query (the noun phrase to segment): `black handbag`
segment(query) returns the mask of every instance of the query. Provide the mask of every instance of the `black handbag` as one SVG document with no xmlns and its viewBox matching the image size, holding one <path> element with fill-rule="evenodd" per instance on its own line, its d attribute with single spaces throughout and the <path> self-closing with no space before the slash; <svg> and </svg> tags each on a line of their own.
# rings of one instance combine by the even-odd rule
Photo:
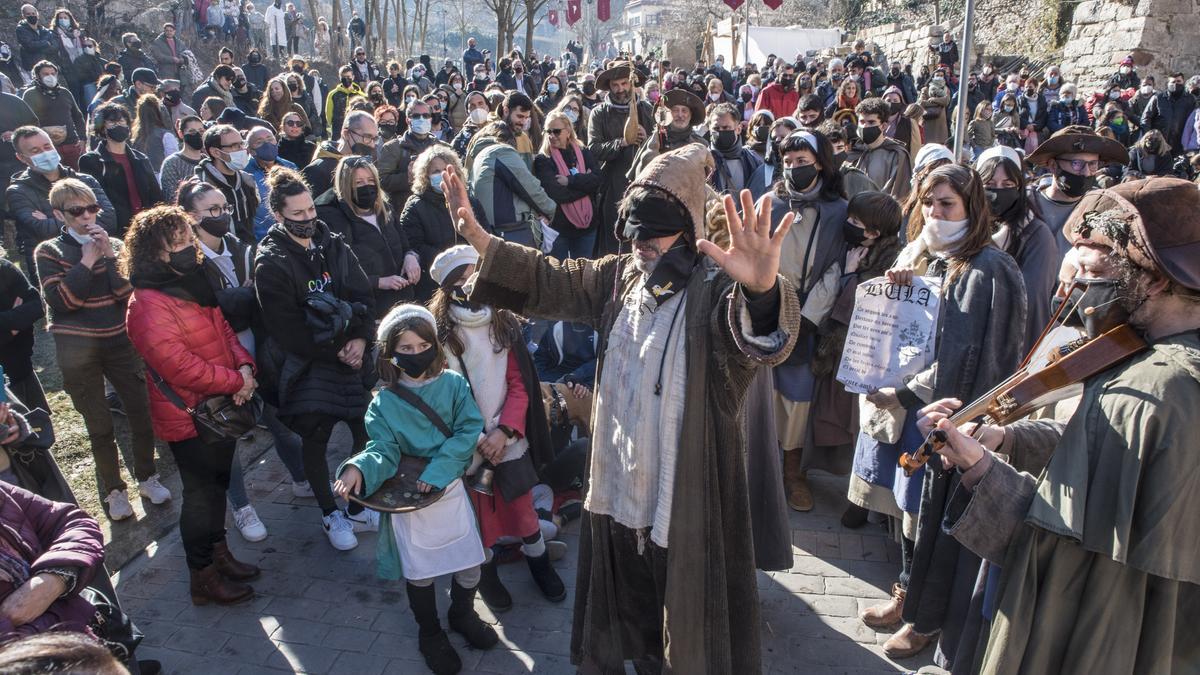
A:
<svg viewBox="0 0 1200 675">
<path fill-rule="evenodd" d="M 237 405 L 231 395 L 220 395 L 204 398 L 193 407 L 189 407 L 175 391 L 151 368 L 147 365 L 147 372 L 159 390 L 173 405 L 189 414 L 193 420 L 200 439 L 205 444 L 235 441 L 253 429 L 262 413 L 263 401 L 256 392 L 245 404 Z"/>
</svg>

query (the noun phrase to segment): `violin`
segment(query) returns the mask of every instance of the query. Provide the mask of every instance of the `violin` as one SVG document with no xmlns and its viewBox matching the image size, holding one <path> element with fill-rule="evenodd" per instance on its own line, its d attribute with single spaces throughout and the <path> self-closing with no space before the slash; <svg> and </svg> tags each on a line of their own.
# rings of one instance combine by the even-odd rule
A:
<svg viewBox="0 0 1200 675">
<path fill-rule="evenodd" d="M 981 417 L 986 424 L 1005 425 L 1021 419 L 1042 407 L 1075 395 L 1083 381 L 1128 359 L 1148 348 L 1147 343 L 1127 324 L 1122 324 L 1092 339 L 1081 337 L 1046 351 L 1043 344 L 1065 306 L 1065 302 L 1016 372 L 978 399 L 957 411 L 948 418 L 956 427 Z M 946 445 L 946 433 L 935 428 L 915 452 L 901 454 L 898 464 L 909 477 Z M 1046 353 L 1046 364 L 1035 363 L 1035 355 Z"/>
</svg>

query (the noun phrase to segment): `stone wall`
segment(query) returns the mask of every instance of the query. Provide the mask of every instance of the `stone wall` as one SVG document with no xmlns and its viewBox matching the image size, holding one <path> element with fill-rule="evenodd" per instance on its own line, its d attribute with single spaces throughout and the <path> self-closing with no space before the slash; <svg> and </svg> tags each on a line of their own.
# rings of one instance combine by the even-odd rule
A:
<svg viewBox="0 0 1200 675">
<path fill-rule="evenodd" d="M 1179 71 L 1189 76 L 1200 72 L 1200 9 L 1194 0 L 1142 0 L 1126 3 L 1109 0 L 1089 0 L 1079 4 L 1075 11 L 1069 37 L 1063 48 L 1064 76 L 1087 86 L 1100 86 L 1115 72 L 1120 61 L 1127 55 L 1132 55 L 1140 75 L 1154 75 L 1161 88 L 1170 72 Z"/>
</svg>

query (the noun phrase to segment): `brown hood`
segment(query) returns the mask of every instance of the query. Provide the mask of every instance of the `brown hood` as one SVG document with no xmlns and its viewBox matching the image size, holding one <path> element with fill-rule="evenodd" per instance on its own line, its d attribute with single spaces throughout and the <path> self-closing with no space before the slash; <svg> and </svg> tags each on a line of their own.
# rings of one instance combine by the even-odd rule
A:
<svg viewBox="0 0 1200 675">
<path fill-rule="evenodd" d="M 705 238 L 705 205 L 708 197 L 706 190 L 708 176 L 714 168 L 714 162 L 708 147 L 698 144 L 689 144 L 683 147 L 661 154 L 654 159 L 639 173 L 626 192 L 620 211 L 624 215 L 628 210 L 628 201 L 637 197 L 640 188 L 659 190 L 678 202 L 691 217 L 693 234 L 697 240 Z"/>
</svg>

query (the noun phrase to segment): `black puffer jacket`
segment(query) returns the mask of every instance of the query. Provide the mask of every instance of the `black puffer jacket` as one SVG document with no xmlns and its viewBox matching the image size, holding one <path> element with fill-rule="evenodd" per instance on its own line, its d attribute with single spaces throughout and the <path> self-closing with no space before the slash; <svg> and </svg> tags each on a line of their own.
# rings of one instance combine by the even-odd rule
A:
<svg viewBox="0 0 1200 675">
<path fill-rule="evenodd" d="M 407 238 L 410 249 L 418 253 L 422 274 L 415 291 L 417 301 L 425 302 L 431 298 L 436 287 L 428 272 L 437 255 L 454 245 L 464 243 L 455 230 L 442 193 L 427 188 L 423 193 L 412 194 L 404 205 L 399 221 L 400 229 Z M 489 233 L 492 229 L 479 202 L 471 196 L 470 201 L 477 220 Z"/>
<path fill-rule="evenodd" d="M 351 248 L 363 270 L 375 299 L 375 316 L 380 319 L 395 303 L 413 300 L 413 291 L 411 287 L 397 290 L 386 290 L 378 288 L 378 280 L 383 276 L 402 275 L 405 255 L 412 250 L 391 209 L 387 208 L 377 227 L 356 214 L 350 205 L 339 199 L 332 188 L 315 201 L 318 217 Z"/>
<path fill-rule="evenodd" d="M 286 424 L 304 414 L 329 414 L 342 419 L 352 419 L 364 415 L 369 399 L 369 389 L 376 377 L 371 356 L 365 354 L 362 368 L 355 370 L 339 361 L 337 354 L 351 339 L 366 339 L 369 348 L 374 338 L 374 300 L 366 276 L 349 246 L 323 223 L 319 223 L 310 249 L 303 248 L 279 225 L 273 226 L 261 242 L 255 258 L 255 286 L 267 340 L 258 360 L 265 396 L 279 407 L 280 416 Z M 306 301 L 310 294 L 322 292 L 355 306 L 354 318 L 343 334 L 330 341 L 319 343 L 314 338 L 306 310 Z"/>
</svg>

